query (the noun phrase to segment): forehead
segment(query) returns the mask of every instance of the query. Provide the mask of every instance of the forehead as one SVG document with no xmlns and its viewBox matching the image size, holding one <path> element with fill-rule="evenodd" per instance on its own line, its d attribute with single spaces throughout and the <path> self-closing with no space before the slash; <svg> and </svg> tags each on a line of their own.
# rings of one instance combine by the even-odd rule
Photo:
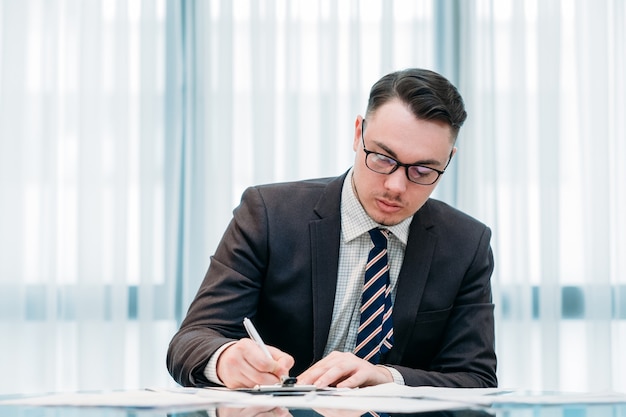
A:
<svg viewBox="0 0 626 417">
<path fill-rule="evenodd" d="M 414 160 L 432 159 L 441 160 L 447 159 L 454 144 L 451 127 L 444 122 L 420 119 L 413 114 L 407 105 L 399 100 L 392 100 L 379 108 L 367 117 L 365 128 L 366 140 L 371 143 L 394 153 L 393 157 L 400 156 Z"/>
<path fill-rule="evenodd" d="M 387 129 L 396 126 L 398 129 L 407 130 L 417 129 L 417 125 L 424 126 L 430 124 L 437 125 L 440 130 L 447 132 L 447 138 L 452 144 L 454 141 L 452 134 L 452 127 L 444 121 L 438 120 L 429 120 L 418 117 L 412 111 L 408 104 L 397 98 L 395 98 L 382 105 L 374 111 L 367 113 L 366 117 L 368 129 L 373 124 L 378 124 L 383 126 Z"/>
</svg>

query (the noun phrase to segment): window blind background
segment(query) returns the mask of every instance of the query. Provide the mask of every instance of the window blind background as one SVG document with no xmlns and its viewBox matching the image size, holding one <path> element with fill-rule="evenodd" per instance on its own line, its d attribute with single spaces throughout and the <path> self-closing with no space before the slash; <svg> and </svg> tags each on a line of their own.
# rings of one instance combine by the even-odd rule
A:
<svg viewBox="0 0 626 417">
<path fill-rule="evenodd" d="M 368 1 L 190 0 L 0 0 L 0 370 L 0 394 L 173 385 L 165 369 L 165 350 L 206 270 L 210 257 L 246 185 L 341 174 L 353 164 L 351 144 L 355 116 L 364 112 L 370 85 L 389 71 L 414 66 L 434 69 L 453 81 L 464 95 L 469 117 L 458 139 L 459 150 L 434 194 L 492 226 L 496 268 L 493 278 L 500 386 L 538 389 L 626 391 L 626 235 L 626 175 L 624 50 L 626 11 L 622 1 L 491 0 L 449 1 L 372 0 Z"/>
</svg>

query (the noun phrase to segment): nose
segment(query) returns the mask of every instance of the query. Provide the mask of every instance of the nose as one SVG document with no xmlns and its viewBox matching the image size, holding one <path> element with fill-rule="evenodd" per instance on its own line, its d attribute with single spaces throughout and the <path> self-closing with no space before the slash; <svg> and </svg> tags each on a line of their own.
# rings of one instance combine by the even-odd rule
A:
<svg viewBox="0 0 626 417">
<path fill-rule="evenodd" d="M 401 167 L 392 173 L 387 175 L 384 186 L 390 191 L 396 193 L 402 193 L 406 190 L 407 182 L 408 180 L 406 176 L 405 167 Z"/>
</svg>

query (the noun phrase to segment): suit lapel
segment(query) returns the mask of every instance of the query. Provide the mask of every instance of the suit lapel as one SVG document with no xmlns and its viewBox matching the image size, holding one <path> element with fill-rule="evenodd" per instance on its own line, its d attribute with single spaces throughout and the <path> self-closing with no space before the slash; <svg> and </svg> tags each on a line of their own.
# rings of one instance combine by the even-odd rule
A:
<svg viewBox="0 0 626 417">
<path fill-rule="evenodd" d="M 345 177 L 344 175 L 330 182 L 315 208 L 319 219 L 311 221 L 309 226 L 311 243 L 313 307 L 314 345 L 314 362 L 322 358 L 326 344 L 332 318 L 337 281 L 341 223 L 340 216 L 340 209 L 341 191 Z"/>
<path fill-rule="evenodd" d="M 411 224 L 404 260 L 399 275 L 396 297 L 393 312 L 394 334 L 395 341 L 393 349 L 389 352 L 387 360 L 394 363 L 400 360 L 406 348 L 412 327 L 415 322 L 430 268 L 436 243 L 436 236 L 428 230 L 432 227 L 427 203 L 416 213 Z"/>
<path fill-rule="evenodd" d="M 344 175 L 331 181 L 322 195 L 315 209 L 319 218 L 311 221 L 309 225 L 311 243 L 314 343 L 314 362 L 321 359 L 325 348 L 332 318 L 337 281 L 341 225 L 340 210 L 341 190 L 345 179 Z M 428 202 L 415 214 L 411 225 L 403 264 L 399 274 L 398 285 L 393 314 L 395 343 L 387 358 L 391 362 L 398 362 L 404 354 L 418 311 L 430 268 L 437 238 L 430 230 L 432 224 Z"/>
</svg>

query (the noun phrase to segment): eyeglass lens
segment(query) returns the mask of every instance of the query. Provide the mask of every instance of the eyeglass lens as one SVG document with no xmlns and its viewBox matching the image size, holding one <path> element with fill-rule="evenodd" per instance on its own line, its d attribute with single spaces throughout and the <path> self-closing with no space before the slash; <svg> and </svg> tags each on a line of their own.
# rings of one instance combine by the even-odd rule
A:
<svg viewBox="0 0 626 417">
<path fill-rule="evenodd" d="M 395 171 L 399 166 L 398 161 L 384 155 L 372 152 L 367 154 L 366 159 L 366 166 L 376 172 L 384 174 L 389 174 Z M 407 169 L 406 173 L 409 180 L 418 184 L 429 185 L 435 182 L 438 177 L 438 172 L 428 167 L 416 165 L 412 165 L 405 168 Z"/>
</svg>

